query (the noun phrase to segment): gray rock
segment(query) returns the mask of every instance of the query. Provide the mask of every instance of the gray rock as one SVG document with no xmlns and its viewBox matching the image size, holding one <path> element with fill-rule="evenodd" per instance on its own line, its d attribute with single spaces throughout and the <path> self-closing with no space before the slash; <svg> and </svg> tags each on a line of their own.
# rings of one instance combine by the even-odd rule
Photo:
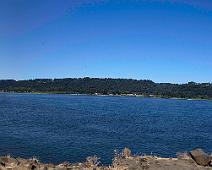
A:
<svg viewBox="0 0 212 170">
<path fill-rule="evenodd" d="M 208 166 L 210 164 L 211 160 L 211 156 L 210 156 L 207 154 L 201 149 L 196 149 L 190 152 L 190 154 L 191 156 L 198 165 L 204 166 Z"/>
</svg>

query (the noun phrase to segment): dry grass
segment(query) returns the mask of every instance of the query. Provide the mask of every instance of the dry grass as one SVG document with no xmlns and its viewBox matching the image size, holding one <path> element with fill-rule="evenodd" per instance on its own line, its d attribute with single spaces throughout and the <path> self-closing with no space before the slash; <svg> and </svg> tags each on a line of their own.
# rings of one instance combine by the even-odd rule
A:
<svg viewBox="0 0 212 170">
<path fill-rule="evenodd" d="M 123 154 L 125 158 L 129 158 L 131 155 L 131 150 L 128 148 L 124 148 L 123 153 Z"/>
<path fill-rule="evenodd" d="M 95 168 L 99 166 L 100 162 L 99 160 L 101 159 L 96 156 L 91 156 L 86 158 L 86 162 L 85 163 L 86 167 L 90 167 Z"/>
</svg>

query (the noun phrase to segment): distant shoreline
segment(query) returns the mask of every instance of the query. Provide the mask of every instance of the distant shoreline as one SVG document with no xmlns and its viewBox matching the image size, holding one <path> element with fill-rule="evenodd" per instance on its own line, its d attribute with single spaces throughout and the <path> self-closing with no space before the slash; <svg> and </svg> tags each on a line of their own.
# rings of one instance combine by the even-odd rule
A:
<svg viewBox="0 0 212 170">
<path fill-rule="evenodd" d="M 183 99 L 190 100 L 207 100 L 212 99 L 212 83 L 203 83 L 189 82 L 185 84 L 158 83 L 156 83 L 151 80 L 122 79 L 116 78 L 117 79 L 107 78 L 92 78 L 87 77 L 83 78 L 74 78 L 52 79 L 43 79 L 21 80 L 0 80 L 0 91 L 5 92 L 29 93 L 44 94 L 62 94 L 85 95 L 108 96 L 131 96 L 142 97 L 165 98 Z"/>
<path fill-rule="evenodd" d="M 9 94 L 42 94 L 63 95 L 81 96 L 100 96 L 105 97 L 103 96 L 108 97 L 135 97 L 152 98 L 165 99 L 182 100 L 198 100 L 196 101 L 200 100 L 203 101 L 201 100 L 211 101 L 212 99 L 212 98 L 183 98 L 173 97 L 161 96 L 149 95 L 151 96 L 145 95 L 128 94 L 84 94 L 76 93 L 60 92 L 14 92 L 10 91 L 12 92 L 0 92 L 0 94 L 8 93 Z"/>
</svg>

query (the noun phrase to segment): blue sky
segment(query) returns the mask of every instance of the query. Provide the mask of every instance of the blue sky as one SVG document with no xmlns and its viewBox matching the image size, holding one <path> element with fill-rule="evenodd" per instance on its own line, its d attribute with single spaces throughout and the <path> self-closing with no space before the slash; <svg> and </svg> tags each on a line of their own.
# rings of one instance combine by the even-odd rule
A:
<svg viewBox="0 0 212 170">
<path fill-rule="evenodd" d="M 150 79 L 156 82 L 161 82 L 184 83 L 189 81 L 204 82 L 212 82 L 212 4 L 211 0 L 0 0 L 0 79 L 62 78 L 67 77 L 104 77 L 121 78 Z"/>
</svg>

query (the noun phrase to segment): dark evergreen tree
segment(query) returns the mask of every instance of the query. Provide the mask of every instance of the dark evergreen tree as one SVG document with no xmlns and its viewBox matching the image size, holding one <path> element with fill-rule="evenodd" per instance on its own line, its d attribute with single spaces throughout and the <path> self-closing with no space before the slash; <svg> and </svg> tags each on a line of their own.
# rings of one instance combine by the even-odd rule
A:
<svg viewBox="0 0 212 170">
<path fill-rule="evenodd" d="M 14 80 L 0 80 L 0 91 L 5 92 L 34 92 L 57 93 L 67 93 L 90 94 L 102 94 L 106 95 L 111 94 L 134 94 L 148 96 L 153 96 L 164 97 L 171 98 L 169 97 L 188 98 L 195 98 L 212 99 L 212 83 L 201 83 L 189 82 L 186 84 L 181 84 L 159 83 L 155 83 L 150 80 L 144 80 L 122 79 L 114 79 L 108 78 L 102 79 L 85 77 L 87 78 L 81 78 L 51 79 L 45 79 L 23 80 L 18 81 Z"/>
</svg>

